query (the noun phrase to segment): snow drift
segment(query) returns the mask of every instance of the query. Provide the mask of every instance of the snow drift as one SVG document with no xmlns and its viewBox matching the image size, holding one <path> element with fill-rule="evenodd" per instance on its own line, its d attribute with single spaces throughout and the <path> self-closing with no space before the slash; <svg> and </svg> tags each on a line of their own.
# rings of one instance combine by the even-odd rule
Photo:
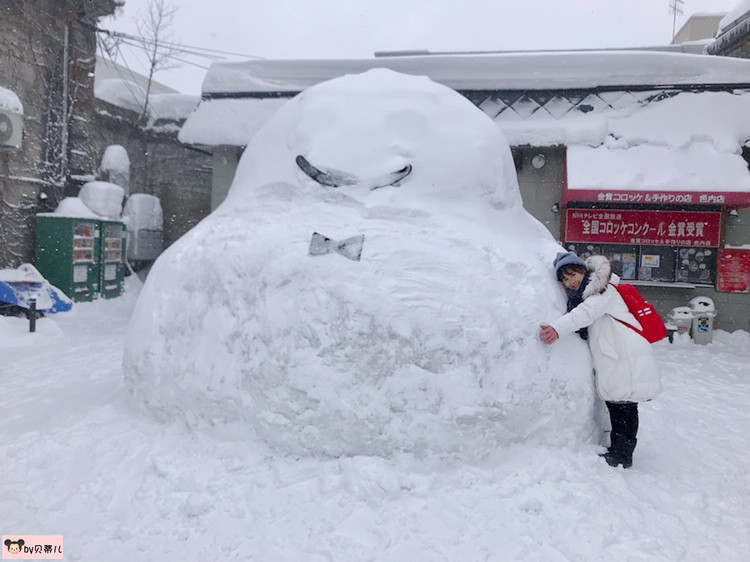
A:
<svg viewBox="0 0 750 562">
<path fill-rule="evenodd" d="M 453 451 L 477 456 L 504 444 L 530 439 L 559 444 L 592 439 L 594 396 L 587 348 L 577 337 L 546 348 L 537 339 L 538 324 L 564 312 L 564 300 L 551 268 L 559 246 L 545 229 L 523 209 L 508 143 L 489 118 L 459 94 L 430 80 L 377 69 L 313 86 L 285 104 L 249 143 L 226 202 L 158 258 L 140 296 L 129 327 L 124 358 L 125 375 L 130 388 L 150 410 L 167 419 L 175 417 L 237 437 L 260 440 L 291 454 L 388 455 L 398 450 L 423 454 Z M 296 162 L 298 155 L 335 177 L 348 179 L 342 187 L 323 186 L 304 173 Z M 359 261 L 336 252 L 337 241 L 365 236 Z M 318 232 L 332 241 L 330 253 L 309 255 L 312 234 Z M 411 173 L 394 184 L 377 187 L 371 180 L 411 166 Z"/>
</svg>

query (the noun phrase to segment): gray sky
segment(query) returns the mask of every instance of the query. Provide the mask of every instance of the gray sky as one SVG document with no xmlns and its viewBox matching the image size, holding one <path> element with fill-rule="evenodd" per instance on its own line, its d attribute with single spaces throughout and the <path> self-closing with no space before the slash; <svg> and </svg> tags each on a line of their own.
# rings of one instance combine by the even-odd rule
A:
<svg viewBox="0 0 750 562">
<path fill-rule="evenodd" d="M 377 51 L 420 49 L 440 51 L 570 49 L 651 46 L 671 43 L 673 24 L 670 4 L 678 0 L 497 0 L 265 0 L 164 0 L 177 8 L 174 24 L 170 30 L 172 40 L 180 44 L 235 53 L 262 58 L 367 58 Z M 199 93 L 205 69 L 211 62 L 208 58 L 185 56 L 181 68 L 158 72 L 156 79 L 185 93 Z M 102 20 L 100 27 L 137 34 L 136 17 L 144 12 L 150 0 L 126 0 L 125 6 L 116 17 Z M 676 18 L 676 31 L 680 29 L 690 14 L 730 12 L 741 0 L 683 0 L 680 7 L 684 13 Z M 142 72 L 143 64 L 132 47 L 122 46 L 120 62 Z M 238 56 L 225 56 L 229 60 L 238 60 Z"/>
</svg>

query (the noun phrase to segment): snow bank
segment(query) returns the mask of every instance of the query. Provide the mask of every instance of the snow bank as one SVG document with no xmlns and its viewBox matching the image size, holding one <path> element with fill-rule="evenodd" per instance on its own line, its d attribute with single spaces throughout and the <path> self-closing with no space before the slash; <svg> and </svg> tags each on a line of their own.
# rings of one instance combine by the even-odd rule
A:
<svg viewBox="0 0 750 562">
<path fill-rule="evenodd" d="M 178 418 L 237 437 L 262 440 L 288 454 L 388 455 L 394 452 L 485 454 L 499 445 L 528 440 L 560 444 L 591 439 L 594 399 L 590 364 L 585 344 L 576 337 L 547 348 L 537 339 L 538 324 L 564 312 L 564 298 L 550 266 L 559 247 L 546 230 L 522 209 L 509 145 L 492 121 L 462 96 L 423 77 L 412 77 L 381 69 L 336 79 L 310 88 L 282 107 L 253 139 L 243 157 L 228 197 L 221 207 L 160 256 L 151 271 L 130 323 L 123 360 L 128 384 L 137 397 L 161 418 Z M 308 255 L 314 231 L 336 240 L 365 235 L 360 262 L 338 254 Z M 295 161 L 298 155 L 340 177 L 358 178 L 339 188 L 322 186 L 303 173 Z M 411 166 L 413 171 L 397 184 L 371 189 L 372 179 Z"/>
</svg>

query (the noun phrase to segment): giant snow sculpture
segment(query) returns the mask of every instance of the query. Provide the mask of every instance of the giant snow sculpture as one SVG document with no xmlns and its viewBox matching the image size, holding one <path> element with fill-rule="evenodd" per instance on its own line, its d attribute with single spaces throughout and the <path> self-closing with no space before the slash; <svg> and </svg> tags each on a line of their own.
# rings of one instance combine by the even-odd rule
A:
<svg viewBox="0 0 750 562">
<path fill-rule="evenodd" d="M 343 77 L 309 88 L 282 107 L 248 144 L 226 202 L 158 258 L 142 291 L 129 328 L 124 361 L 127 383 L 144 404 L 164 418 L 182 418 L 192 425 L 227 429 L 292 454 L 387 455 L 396 452 L 481 454 L 511 442 L 530 439 L 559 444 L 590 435 L 594 397 L 587 349 L 576 337 L 555 347 L 542 346 L 537 337 L 539 321 L 553 318 L 565 309 L 562 294 L 552 272 L 552 259 L 560 249 L 546 230 L 523 210 L 509 146 L 493 122 L 462 96 L 432 81 L 381 69 Z"/>
</svg>

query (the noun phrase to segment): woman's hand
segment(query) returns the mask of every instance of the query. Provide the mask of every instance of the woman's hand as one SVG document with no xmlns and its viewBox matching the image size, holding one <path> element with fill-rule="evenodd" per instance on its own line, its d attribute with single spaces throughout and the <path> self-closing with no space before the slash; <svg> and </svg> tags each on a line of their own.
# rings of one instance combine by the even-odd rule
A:
<svg viewBox="0 0 750 562">
<path fill-rule="evenodd" d="M 555 342 L 559 337 L 559 336 L 555 329 L 550 326 L 545 324 L 540 324 L 540 339 L 546 344 L 551 344 Z"/>
</svg>

